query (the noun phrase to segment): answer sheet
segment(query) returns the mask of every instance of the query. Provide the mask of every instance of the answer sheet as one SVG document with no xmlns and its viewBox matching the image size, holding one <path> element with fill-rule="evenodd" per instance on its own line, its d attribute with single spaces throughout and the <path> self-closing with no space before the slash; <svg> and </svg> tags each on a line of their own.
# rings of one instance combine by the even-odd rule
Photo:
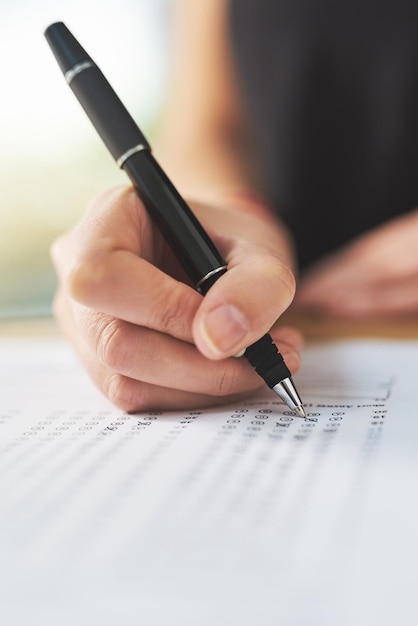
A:
<svg viewBox="0 0 418 626">
<path fill-rule="evenodd" d="M 418 342 L 353 341 L 312 346 L 305 350 L 302 371 L 294 378 L 307 410 L 307 420 L 296 417 L 269 389 L 250 399 L 217 409 L 128 415 L 115 408 L 93 387 L 68 346 L 61 339 L 0 340 L 0 625 L 82 626 L 364 626 L 418 623 L 416 588 L 418 580 L 418 452 L 417 387 Z"/>
</svg>

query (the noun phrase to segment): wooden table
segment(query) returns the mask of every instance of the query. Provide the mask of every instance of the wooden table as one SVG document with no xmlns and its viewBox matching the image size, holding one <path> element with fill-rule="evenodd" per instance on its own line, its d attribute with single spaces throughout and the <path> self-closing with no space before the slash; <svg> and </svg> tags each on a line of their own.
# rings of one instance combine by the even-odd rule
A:
<svg viewBox="0 0 418 626">
<path fill-rule="evenodd" d="M 323 340 L 332 340 L 346 338 L 383 338 L 406 339 L 418 339 L 418 316 L 412 316 L 400 318 L 353 321 L 327 319 L 316 316 L 306 316 L 285 314 L 282 319 L 282 323 L 292 325 L 302 330 L 308 342 L 315 342 Z M 37 318 L 25 318 L 0 321 L 0 337 L 52 337 L 60 335 L 60 331 L 52 317 L 41 317 Z"/>
<path fill-rule="evenodd" d="M 418 316 L 408 316 L 393 318 L 381 318 L 362 320 L 340 320 L 321 317 L 317 316 L 295 315 L 296 314 L 289 315 L 285 314 L 281 319 L 283 323 L 288 323 L 302 330 L 308 342 L 326 340 L 362 338 L 413 339 L 418 339 Z"/>
</svg>

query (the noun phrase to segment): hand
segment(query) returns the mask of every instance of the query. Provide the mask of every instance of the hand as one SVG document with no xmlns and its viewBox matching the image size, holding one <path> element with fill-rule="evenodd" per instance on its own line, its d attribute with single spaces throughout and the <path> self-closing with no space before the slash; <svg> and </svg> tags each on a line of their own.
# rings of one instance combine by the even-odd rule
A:
<svg viewBox="0 0 418 626">
<path fill-rule="evenodd" d="M 330 256 L 307 273 L 301 281 L 299 291 L 295 300 L 295 308 L 313 309 L 339 317 L 361 317 L 381 315 L 394 315 L 418 312 L 418 210 L 395 219 L 355 240 L 340 251 Z"/>
<path fill-rule="evenodd" d="M 232 400 L 265 385 L 245 359 L 231 358 L 266 333 L 292 300 L 294 289 L 294 276 L 277 254 L 282 246 L 286 255 L 287 244 L 277 225 L 267 224 L 265 220 L 238 212 L 193 205 L 194 210 L 228 262 L 229 271 L 219 279 L 204 298 L 186 283 L 183 272 L 148 217 L 140 201 L 131 189 L 117 189 L 104 194 L 94 202 L 81 222 L 74 230 L 58 239 L 51 252 L 60 282 L 55 302 L 55 312 L 61 326 L 74 346 L 95 383 L 117 405 L 128 412 L 149 410 L 153 408 L 181 408 L 205 406 Z M 295 330 L 274 330 L 273 337 L 293 373 L 299 366 L 300 336 Z"/>
</svg>

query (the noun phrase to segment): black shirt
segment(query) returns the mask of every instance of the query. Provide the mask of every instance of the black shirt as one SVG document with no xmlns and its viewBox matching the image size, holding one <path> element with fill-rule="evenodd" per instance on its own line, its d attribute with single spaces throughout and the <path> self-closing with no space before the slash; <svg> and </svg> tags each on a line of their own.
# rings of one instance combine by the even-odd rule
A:
<svg viewBox="0 0 418 626">
<path fill-rule="evenodd" d="M 359 234 L 418 206 L 418 3 L 408 0 L 351 0 L 344 2 L 336 0 L 230 0 L 230 23 L 232 44 L 239 76 L 249 112 L 264 177 L 264 192 L 288 224 L 295 237 L 301 268 Z"/>
</svg>

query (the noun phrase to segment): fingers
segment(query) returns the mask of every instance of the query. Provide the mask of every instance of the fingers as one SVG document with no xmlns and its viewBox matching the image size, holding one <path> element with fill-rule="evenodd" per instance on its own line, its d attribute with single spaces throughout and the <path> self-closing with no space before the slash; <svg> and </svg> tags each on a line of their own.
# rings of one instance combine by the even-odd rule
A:
<svg viewBox="0 0 418 626">
<path fill-rule="evenodd" d="M 357 318 L 379 316 L 401 315 L 416 312 L 418 308 L 418 293 L 417 288 L 418 276 L 404 277 L 399 281 L 386 281 L 382 280 L 365 284 L 353 283 L 338 287 L 334 290 L 318 291 L 311 295 L 301 298 L 299 305 L 305 308 L 314 309 L 335 317 L 346 318 Z"/>
<path fill-rule="evenodd" d="M 282 260 L 258 245 L 245 243 L 233 243 L 229 261 L 229 271 L 212 288 L 204 300 L 195 290 L 162 271 L 143 256 L 144 248 L 151 259 L 156 252 L 148 241 L 156 238 L 141 204 L 125 190 L 117 191 L 95 202 L 79 227 L 62 239 L 54 249 L 54 261 L 65 288 L 70 297 L 86 306 L 122 320 L 158 331 L 188 342 L 194 341 L 201 352 L 207 357 L 220 359 L 240 352 L 262 336 L 288 306 L 294 294 L 294 277 Z M 242 240 L 248 243 L 248 232 Z"/>
<path fill-rule="evenodd" d="M 416 253 L 418 242 L 418 211 L 414 210 L 398 217 L 362 235 L 341 250 L 331 255 L 309 271 L 301 280 L 295 303 L 296 308 L 313 309 L 339 317 L 358 317 L 401 314 L 418 311 L 418 257 Z"/>
<path fill-rule="evenodd" d="M 86 306 L 125 321 L 144 326 L 179 338 L 185 341 L 192 341 L 191 329 L 194 316 L 202 297 L 193 289 L 162 271 L 142 256 L 144 250 L 150 258 L 159 256 L 155 243 L 160 235 L 154 233 L 142 206 L 135 197 L 121 189 L 97 200 L 90 208 L 86 217 L 76 229 L 59 240 L 53 248 L 52 256 L 63 286 L 70 298 Z"/>
<path fill-rule="evenodd" d="M 101 390 L 114 404 L 129 412 L 156 409 L 194 408 L 225 403 L 245 396 L 264 386 L 264 382 L 254 371 L 245 359 L 231 359 L 220 361 L 211 361 L 202 356 L 194 346 L 160 334 L 87 309 L 78 305 L 71 310 L 66 301 L 67 297 L 62 291 L 56 298 L 55 311 L 59 318 L 64 332 L 72 337 L 73 344 L 92 379 Z M 300 336 L 290 329 L 274 330 L 274 338 L 292 372 L 296 372 L 300 365 Z"/>
<path fill-rule="evenodd" d="M 253 343 L 269 330 L 277 319 L 289 305 L 294 295 L 295 283 L 293 275 L 287 266 L 272 254 L 258 248 L 244 249 L 238 246 L 234 251 L 226 273 L 218 280 L 205 297 L 195 317 L 193 324 L 193 336 L 198 349 L 207 357 L 213 359 L 221 359 L 238 353 Z"/>
<path fill-rule="evenodd" d="M 231 234 L 223 235 L 224 251 L 228 259 L 228 272 L 212 288 L 205 298 L 181 280 L 182 274 L 160 234 L 155 230 L 138 199 L 130 192 L 120 189 L 101 197 L 92 205 L 79 226 L 59 240 L 52 251 L 61 286 L 55 305 L 56 316 L 97 386 L 118 406 L 129 411 L 163 408 L 193 407 L 223 403 L 252 392 L 265 385 L 245 359 L 224 358 L 232 356 L 253 343 L 269 330 L 294 296 L 294 278 L 288 268 L 274 253 L 277 241 L 272 228 L 266 229 L 253 219 L 254 232 L 242 223 L 239 214 L 229 216 Z M 299 369 L 299 338 L 291 331 L 274 329 L 274 337 L 291 371 Z M 241 227 L 241 239 L 233 234 Z M 218 216 L 212 223 L 219 224 Z"/>
<path fill-rule="evenodd" d="M 110 249 L 106 246 L 99 252 L 96 246 L 91 257 L 80 261 L 68 277 L 67 284 L 69 295 L 78 302 L 94 309 L 128 322 L 156 330 L 186 341 L 192 341 L 191 330 L 193 319 L 201 301 L 201 296 L 190 287 L 174 279 L 143 259 L 128 251 Z"/>
</svg>

